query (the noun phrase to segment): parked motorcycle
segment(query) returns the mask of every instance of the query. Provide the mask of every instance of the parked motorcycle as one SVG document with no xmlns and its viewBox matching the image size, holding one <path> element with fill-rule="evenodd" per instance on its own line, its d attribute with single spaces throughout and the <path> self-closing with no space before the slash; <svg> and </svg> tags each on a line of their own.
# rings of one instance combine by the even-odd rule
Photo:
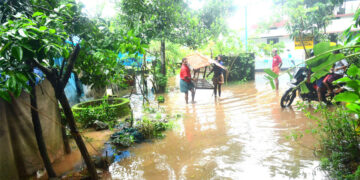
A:
<svg viewBox="0 0 360 180">
<path fill-rule="evenodd" d="M 308 93 L 302 93 L 299 84 L 304 81 L 308 74 L 308 69 L 304 67 L 302 67 L 295 70 L 294 75 L 292 81 L 291 79 L 290 87 L 284 94 L 281 99 L 280 105 L 284 108 L 290 106 L 294 100 L 297 94 L 296 95 L 296 91 L 303 101 L 318 101 L 318 97 L 316 89 L 316 85 L 315 81 L 312 83 L 306 83 L 306 85 L 309 91 Z M 328 94 L 327 95 L 327 91 L 326 87 L 322 87 L 320 92 L 322 101 L 329 105 L 334 96 L 334 93 Z M 331 90 L 335 89 L 335 86 L 331 85 L 330 86 Z"/>
</svg>

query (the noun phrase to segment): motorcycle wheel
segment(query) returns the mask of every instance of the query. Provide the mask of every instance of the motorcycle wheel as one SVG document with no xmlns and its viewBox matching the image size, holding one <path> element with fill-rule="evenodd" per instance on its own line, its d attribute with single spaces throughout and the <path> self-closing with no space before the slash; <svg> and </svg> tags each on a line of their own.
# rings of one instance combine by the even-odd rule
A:
<svg viewBox="0 0 360 180">
<path fill-rule="evenodd" d="M 287 107 L 291 105 L 296 96 L 296 90 L 295 90 L 291 88 L 287 90 L 282 97 L 281 100 L 280 104 L 282 108 L 283 108 Z"/>
</svg>

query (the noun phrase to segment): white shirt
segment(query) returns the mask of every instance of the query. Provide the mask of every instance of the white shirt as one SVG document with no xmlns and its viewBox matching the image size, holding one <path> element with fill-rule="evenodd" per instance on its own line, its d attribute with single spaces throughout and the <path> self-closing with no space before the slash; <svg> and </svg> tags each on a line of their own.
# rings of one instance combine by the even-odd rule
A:
<svg viewBox="0 0 360 180">
<path fill-rule="evenodd" d="M 344 75 L 344 71 L 345 73 L 344 69 L 336 69 L 341 67 L 344 66 L 348 66 L 348 62 L 344 59 L 341 60 L 336 62 L 334 68 L 335 72 L 334 70 L 334 74 L 343 75 Z"/>
</svg>

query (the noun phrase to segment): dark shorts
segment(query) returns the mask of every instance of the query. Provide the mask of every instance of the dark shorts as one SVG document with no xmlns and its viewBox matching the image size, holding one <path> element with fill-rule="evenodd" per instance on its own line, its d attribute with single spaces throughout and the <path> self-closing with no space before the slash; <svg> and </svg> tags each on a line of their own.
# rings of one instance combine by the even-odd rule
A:
<svg viewBox="0 0 360 180">
<path fill-rule="evenodd" d="M 219 84 L 220 85 L 224 83 L 224 78 L 223 74 L 221 74 L 217 77 L 214 76 L 212 79 L 213 83 L 213 85 L 218 85 Z"/>
<path fill-rule="evenodd" d="M 190 90 L 194 88 L 194 84 L 191 82 L 187 82 L 181 79 L 180 80 L 180 91 L 184 93 L 186 93 Z"/>
<path fill-rule="evenodd" d="M 316 80 L 316 86 L 320 88 L 324 87 L 323 86 L 323 81 L 325 77 L 326 76 L 319 78 L 321 79 Z"/>
</svg>

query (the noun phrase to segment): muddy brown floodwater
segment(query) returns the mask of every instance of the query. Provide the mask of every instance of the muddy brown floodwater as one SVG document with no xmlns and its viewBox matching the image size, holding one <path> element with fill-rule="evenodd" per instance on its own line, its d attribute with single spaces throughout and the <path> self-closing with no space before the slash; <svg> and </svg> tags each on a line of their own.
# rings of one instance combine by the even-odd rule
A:
<svg viewBox="0 0 360 180">
<path fill-rule="evenodd" d="M 298 142 L 285 137 L 292 132 L 308 128 L 313 121 L 305 117 L 302 112 L 292 108 L 282 109 L 279 104 L 282 94 L 288 87 L 286 83 L 288 79 L 287 75 L 280 78 L 280 90 L 277 94 L 270 86 L 263 77 L 264 73 L 257 73 L 255 81 L 237 85 L 228 85 L 223 87 L 223 96 L 216 101 L 211 90 L 196 90 L 196 104 L 185 104 L 184 95 L 178 91 L 178 78 L 170 85 L 174 87 L 165 97 L 166 101 L 164 107 L 168 113 L 183 113 L 183 118 L 177 122 L 178 126 L 172 130 L 168 131 L 165 138 L 149 143 L 138 144 L 128 149 L 131 156 L 119 162 L 112 164 L 110 168 L 113 179 L 247 179 L 326 179 L 324 173 L 319 170 L 319 161 L 314 155 L 312 150 L 316 141 L 311 135 L 306 135 Z"/>
</svg>

